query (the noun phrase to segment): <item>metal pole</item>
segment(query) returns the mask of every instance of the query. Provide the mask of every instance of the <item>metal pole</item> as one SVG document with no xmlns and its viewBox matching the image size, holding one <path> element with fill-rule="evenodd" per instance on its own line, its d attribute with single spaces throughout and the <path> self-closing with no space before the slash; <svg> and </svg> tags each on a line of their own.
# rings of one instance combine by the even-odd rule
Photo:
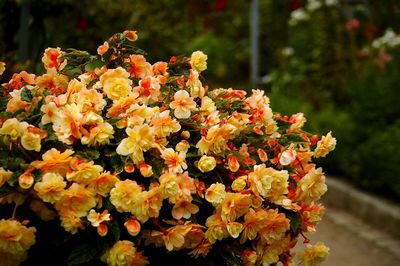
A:
<svg viewBox="0 0 400 266">
<path fill-rule="evenodd" d="M 25 62 L 28 58 L 28 53 L 29 39 L 28 35 L 29 21 L 29 16 L 30 16 L 29 12 L 30 0 L 22 0 L 21 5 L 20 25 L 19 34 L 19 62 L 21 63 Z"/>
<path fill-rule="evenodd" d="M 250 81 L 255 84 L 259 82 L 259 41 L 258 43 L 259 37 L 259 25 L 258 20 L 259 22 L 258 13 L 259 13 L 258 0 L 252 0 L 251 2 L 250 17 L 250 41 L 251 45 L 250 72 Z"/>
</svg>

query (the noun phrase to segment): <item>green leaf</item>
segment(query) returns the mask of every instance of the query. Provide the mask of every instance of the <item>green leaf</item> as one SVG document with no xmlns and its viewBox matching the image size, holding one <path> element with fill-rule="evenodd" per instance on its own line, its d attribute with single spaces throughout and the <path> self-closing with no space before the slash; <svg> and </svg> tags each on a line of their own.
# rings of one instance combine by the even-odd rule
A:
<svg viewBox="0 0 400 266">
<path fill-rule="evenodd" d="M 13 190 L 11 187 L 6 184 L 5 184 L 1 187 L 0 188 L 0 197 L 2 197 L 9 193 Z"/>
<path fill-rule="evenodd" d="M 101 68 L 104 64 L 104 62 L 97 58 L 96 58 L 92 60 L 85 65 L 85 70 L 88 71 L 92 71 L 96 69 L 97 68 Z"/>
<path fill-rule="evenodd" d="M 18 177 L 24 173 L 24 170 L 22 169 L 19 170 L 13 173 L 7 182 L 10 186 L 14 187 L 16 182 L 18 181 Z"/>
<path fill-rule="evenodd" d="M 33 98 L 33 96 L 31 92 L 31 91 L 24 87 L 22 90 L 21 94 L 21 98 L 22 100 L 27 102 L 31 102 Z"/>
<path fill-rule="evenodd" d="M 95 160 L 99 158 L 100 156 L 100 152 L 97 150 L 91 149 L 87 149 L 83 151 L 79 151 L 75 154 L 82 156 L 84 159 L 91 160 Z"/>
<path fill-rule="evenodd" d="M 92 260 L 95 256 L 97 252 L 97 249 L 90 245 L 86 244 L 82 244 L 75 247 L 71 252 L 68 258 L 68 265 L 71 266 L 76 265 L 80 265 L 88 262 Z"/>
<path fill-rule="evenodd" d="M 109 226 L 112 234 L 115 240 L 115 241 L 119 241 L 120 237 L 120 228 L 117 221 L 115 220 L 113 220 L 107 223 Z"/>
</svg>

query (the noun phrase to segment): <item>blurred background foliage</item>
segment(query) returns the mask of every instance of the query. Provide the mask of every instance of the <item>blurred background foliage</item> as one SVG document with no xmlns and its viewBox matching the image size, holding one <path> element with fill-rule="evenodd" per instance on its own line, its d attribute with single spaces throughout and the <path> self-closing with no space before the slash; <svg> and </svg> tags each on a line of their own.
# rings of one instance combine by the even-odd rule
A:
<svg viewBox="0 0 400 266">
<path fill-rule="evenodd" d="M 311 131 L 325 134 L 331 130 L 338 140 L 337 149 L 331 156 L 321 161 L 327 173 L 344 177 L 362 188 L 400 200 L 400 113 L 399 94 L 400 44 L 378 41 L 390 27 L 396 39 L 400 30 L 400 4 L 398 0 L 259 0 L 260 84 L 249 84 L 250 30 L 250 0 L 161 0 L 157 1 L 103 0 L 0 0 L 0 60 L 7 62 L 7 69 L 2 82 L 8 81 L 12 73 L 26 69 L 38 73 L 44 70 L 39 67 L 42 53 L 46 47 L 77 48 L 95 54 L 97 47 L 114 33 L 129 29 L 137 29 L 139 36 L 137 45 L 149 54 L 145 57 L 152 63 L 161 60 L 168 60 L 172 55 L 188 54 L 199 49 L 208 54 L 208 68 L 204 75 L 211 88 L 220 86 L 247 89 L 258 87 L 264 89 L 270 98 L 273 110 L 286 114 L 304 112 L 308 120 L 306 127 Z M 18 51 L 21 8 L 24 1 L 29 2 L 29 51 L 27 60 L 18 62 Z"/>
</svg>

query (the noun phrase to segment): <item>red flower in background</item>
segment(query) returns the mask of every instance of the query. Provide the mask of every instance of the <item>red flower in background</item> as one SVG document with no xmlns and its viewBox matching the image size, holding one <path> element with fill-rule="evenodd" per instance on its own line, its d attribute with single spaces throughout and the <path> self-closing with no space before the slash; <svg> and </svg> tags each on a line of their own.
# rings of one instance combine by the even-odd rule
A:
<svg viewBox="0 0 400 266">
<path fill-rule="evenodd" d="M 354 18 L 351 19 L 347 21 L 345 26 L 346 30 L 350 32 L 351 31 L 358 29 L 360 26 L 360 21 L 358 19 Z"/>
<path fill-rule="evenodd" d="M 227 8 L 229 0 L 217 0 L 215 1 L 215 5 L 214 7 L 216 11 L 223 11 Z"/>
<path fill-rule="evenodd" d="M 81 18 L 83 17 L 79 18 L 78 19 L 77 23 L 77 27 L 80 31 L 84 31 L 83 32 L 87 30 L 89 26 L 89 23 L 87 19 L 85 18 Z"/>
<path fill-rule="evenodd" d="M 372 24 L 369 24 L 365 27 L 364 32 L 364 36 L 368 39 L 370 40 L 374 38 L 379 31 L 378 27 L 376 25 Z"/>
<path fill-rule="evenodd" d="M 297 10 L 297 9 L 301 8 L 301 4 L 300 0 L 293 0 L 289 3 L 289 7 L 291 11 Z"/>
</svg>

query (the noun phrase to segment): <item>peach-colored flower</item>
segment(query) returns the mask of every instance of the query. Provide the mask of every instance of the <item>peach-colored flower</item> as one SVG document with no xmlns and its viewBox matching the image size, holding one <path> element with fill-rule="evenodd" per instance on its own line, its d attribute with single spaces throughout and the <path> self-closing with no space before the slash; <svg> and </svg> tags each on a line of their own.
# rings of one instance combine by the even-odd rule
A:
<svg viewBox="0 0 400 266">
<path fill-rule="evenodd" d="M 210 150 L 216 154 L 220 153 L 223 151 L 228 149 L 227 143 L 229 140 L 234 138 L 237 132 L 237 128 L 231 124 L 224 124 L 222 127 L 215 125 L 210 128 L 207 132 L 206 136 L 202 136 L 201 140 L 195 145 L 199 150 L 199 154 L 207 154 Z"/>
<path fill-rule="evenodd" d="M 136 197 L 136 201 L 131 213 L 135 215 L 138 220 L 142 223 L 146 222 L 150 218 L 158 217 L 162 204 L 163 198 L 160 190 L 156 187 L 148 191 L 143 191 Z"/>
<path fill-rule="evenodd" d="M 288 131 L 291 132 L 297 131 L 301 129 L 305 123 L 306 122 L 306 118 L 305 118 L 303 113 L 298 113 L 293 115 L 292 115 L 289 120 L 290 123 L 292 123 L 289 128 Z"/>
<path fill-rule="evenodd" d="M 118 212 L 132 212 L 135 207 L 135 204 L 137 200 L 138 195 L 141 193 L 142 189 L 136 182 L 128 179 L 122 181 L 118 181 L 115 183 L 115 187 L 111 190 L 110 195 L 110 199 L 111 203 L 115 206 Z"/>
<path fill-rule="evenodd" d="M 137 96 L 138 95 L 131 95 L 120 99 L 113 102 L 112 106 L 108 109 L 108 111 L 106 115 L 107 118 L 111 118 L 122 117 L 126 116 L 127 112 L 131 107 L 133 105 L 138 103 Z"/>
<path fill-rule="evenodd" d="M 298 181 L 297 185 L 296 196 L 296 200 L 301 201 L 307 204 L 309 204 L 314 201 L 320 199 L 321 196 L 327 191 L 327 187 L 325 183 L 325 178 L 322 168 L 315 169 L 314 167 L 311 171 Z"/>
<path fill-rule="evenodd" d="M 179 190 L 179 180 L 175 174 L 169 172 L 165 172 L 167 173 L 162 174 L 159 178 L 160 185 L 159 188 L 164 198 L 167 198 L 176 194 Z"/>
<path fill-rule="evenodd" d="M 51 69 L 47 69 L 47 73 L 37 77 L 37 84 L 40 88 L 48 90 L 51 94 L 53 94 L 57 96 L 61 94 L 66 92 L 68 84 L 68 77 L 64 75 L 58 73 L 55 68 L 49 68 Z"/>
<path fill-rule="evenodd" d="M 289 236 L 269 244 L 265 244 L 264 242 L 260 241 L 257 243 L 256 250 L 257 254 L 259 254 L 258 260 L 261 266 L 262 265 L 271 265 L 276 264 L 278 261 L 279 263 L 280 255 L 286 252 L 290 249 L 290 238 Z"/>
<path fill-rule="evenodd" d="M 325 209 L 323 205 L 319 204 L 313 204 L 309 205 L 303 205 L 301 208 L 300 213 L 302 221 L 305 228 L 304 230 L 307 232 L 315 232 L 315 225 L 317 225 L 319 221 L 321 221 L 322 217 L 325 213 Z"/>
<path fill-rule="evenodd" d="M 67 172 L 66 178 L 68 181 L 72 181 L 77 183 L 86 185 L 88 184 L 93 180 L 98 177 L 103 170 L 103 167 L 99 165 L 95 165 L 93 161 L 91 161 L 87 162 L 77 158 L 73 158 L 71 162 L 71 170 Z"/>
<path fill-rule="evenodd" d="M 189 219 L 192 214 L 196 214 L 199 210 L 199 207 L 196 205 L 190 202 L 186 201 L 178 201 L 174 206 L 172 210 L 172 215 L 175 219 L 179 220 L 182 218 Z"/>
<path fill-rule="evenodd" d="M 335 149 L 336 145 L 336 138 L 332 137 L 331 132 L 329 132 L 325 137 L 324 135 L 320 141 L 318 141 L 317 146 L 314 152 L 314 156 L 317 158 L 321 157 L 325 157 L 328 153 Z"/>
<path fill-rule="evenodd" d="M 108 51 L 109 47 L 109 45 L 107 41 L 105 41 L 102 46 L 101 44 L 97 49 L 97 51 L 98 55 L 102 56 Z"/>
<path fill-rule="evenodd" d="M 178 250 L 183 246 L 185 242 L 185 238 L 186 234 L 190 231 L 191 227 L 190 225 L 178 225 L 168 228 L 163 236 L 163 241 L 164 239 L 165 246 L 168 251 L 177 250 Z"/>
<path fill-rule="evenodd" d="M 27 130 L 28 131 L 25 131 L 21 138 L 21 144 L 23 148 L 30 151 L 34 151 L 39 152 L 41 149 L 41 138 L 40 134 L 37 134 L 31 131 Z"/>
<path fill-rule="evenodd" d="M 129 155 L 134 163 L 139 163 L 140 161 L 144 161 L 143 153 L 153 147 L 155 142 L 154 133 L 154 128 L 147 125 L 140 126 L 135 126 L 132 128 L 127 128 L 126 133 L 128 134 L 128 138 L 123 139 L 116 149 L 117 153 L 125 156 Z"/>
<path fill-rule="evenodd" d="M 73 212 L 77 217 L 81 217 L 85 216 L 90 209 L 96 206 L 96 201 L 94 196 L 95 196 L 93 192 L 87 189 L 82 185 L 75 183 L 73 183 L 64 193 L 62 198 L 56 202 L 55 206 L 57 211 L 62 215 L 66 212 Z"/>
<path fill-rule="evenodd" d="M 188 172 L 184 172 L 183 174 L 179 174 L 177 175 L 178 185 L 178 191 L 174 194 L 170 196 L 169 197 L 169 202 L 174 204 L 179 201 L 185 201 L 192 202 L 192 196 L 190 195 L 196 193 L 196 188 L 195 183 L 193 178 L 189 177 Z"/>
<path fill-rule="evenodd" d="M 254 167 L 254 171 L 250 173 L 249 172 L 248 179 L 250 183 L 250 187 L 255 194 L 257 195 L 261 195 L 262 197 L 266 197 L 268 192 L 271 188 L 272 182 L 272 176 L 274 169 L 270 168 L 266 168 L 265 164 L 260 164 L 262 165 L 255 165 Z"/>
<path fill-rule="evenodd" d="M 228 192 L 230 193 L 226 193 L 224 200 L 222 201 L 220 205 L 221 211 L 221 219 L 224 221 L 228 222 L 232 222 L 234 221 L 246 213 L 249 209 L 252 203 L 250 195 L 246 195 L 238 193 L 232 193 Z"/>
<path fill-rule="evenodd" d="M 89 183 L 88 188 L 98 194 L 104 197 L 106 197 L 114 186 L 117 181 L 119 181 L 118 177 L 114 174 L 110 174 L 110 172 L 104 172 L 99 175 L 99 176 L 95 178 Z"/>
<path fill-rule="evenodd" d="M 34 189 L 38 194 L 39 197 L 45 202 L 54 203 L 61 199 L 62 198 L 65 191 L 66 183 L 61 175 L 57 173 L 53 173 L 49 172 L 51 173 L 45 173 L 42 177 L 41 181 L 36 183 L 34 187 Z"/>
<path fill-rule="evenodd" d="M 309 244 L 307 246 L 304 250 L 300 255 L 300 260 L 303 266 L 316 266 L 320 265 L 323 261 L 325 261 L 329 254 L 329 248 L 324 245 L 323 243 L 319 242 L 317 244 L 313 246 Z"/>
<path fill-rule="evenodd" d="M 273 243 L 273 242 L 281 240 L 289 229 L 290 228 L 289 219 L 282 213 L 278 213 L 277 210 L 273 210 L 269 209 L 266 213 L 265 219 L 264 219 L 262 228 L 259 232 L 259 234 L 262 240 L 269 244 Z"/>
<path fill-rule="evenodd" d="M 41 110 L 41 111 L 43 114 L 42 118 L 41 119 L 41 123 L 45 125 L 46 124 L 53 122 L 54 118 L 56 117 L 58 112 L 58 108 L 56 104 L 54 102 L 50 102 L 47 104 L 42 105 Z"/>
<path fill-rule="evenodd" d="M 257 149 L 257 153 L 259 158 L 261 161 L 262 162 L 266 162 L 268 160 L 268 156 L 266 152 L 262 149 Z"/>
<path fill-rule="evenodd" d="M 105 210 L 101 213 L 97 213 L 94 209 L 92 209 L 88 212 L 90 213 L 87 215 L 88 222 L 89 221 L 93 227 L 97 227 L 102 223 L 106 221 L 110 221 L 111 219 L 111 217 L 108 211 L 109 210 Z"/>
<path fill-rule="evenodd" d="M 0 135 L 2 135 L 9 136 L 12 140 L 16 140 L 18 138 L 22 136 L 27 129 L 29 125 L 27 122 L 21 122 L 17 120 L 19 119 L 14 118 L 10 118 L 5 121 L 2 125 L 0 129 Z"/>
<path fill-rule="evenodd" d="M 231 237 L 234 238 L 238 238 L 243 229 L 243 225 L 241 223 L 237 222 L 228 222 L 227 225 L 227 230 Z"/>
<path fill-rule="evenodd" d="M 127 240 L 123 240 L 115 243 L 110 250 L 107 251 L 101 258 L 102 261 L 106 263 L 110 266 L 123 266 L 121 265 L 132 266 L 136 265 L 138 266 L 145 265 L 149 264 L 146 257 L 141 254 L 141 253 L 137 251 L 132 242 Z"/>
<path fill-rule="evenodd" d="M 42 56 L 42 61 L 46 69 L 53 68 L 54 68 L 58 71 L 63 69 L 67 63 L 66 59 L 61 58 L 65 53 L 59 48 L 47 48 L 44 53 L 43 58 Z"/>
<path fill-rule="evenodd" d="M 68 232 L 72 234 L 76 234 L 77 233 L 79 229 L 83 229 L 84 228 L 84 224 L 82 220 L 75 212 L 66 210 L 60 214 L 61 226 Z"/>
<path fill-rule="evenodd" d="M 18 89 L 20 90 L 15 90 L 10 92 L 9 94 L 11 97 L 8 101 L 6 109 L 6 112 L 16 112 L 20 110 L 28 111 L 32 104 L 31 102 L 27 102 L 23 100 L 22 99 L 21 97 L 22 89 Z M 28 89 L 31 87 L 27 86 L 25 88 L 26 90 L 30 90 Z"/>
<path fill-rule="evenodd" d="M 151 73 L 151 65 L 148 63 L 143 55 L 130 55 L 129 57 L 125 59 L 125 62 L 129 64 L 127 68 L 129 72 L 131 77 L 138 78 L 143 78 L 150 75 Z"/>
<path fill-rule="evenodd" d="M 151 120 L 151 124 L 154 126 L 156 135 L 159 137 L 163 138 L 164 137 L 168 137 L 170 134 L 178 132 L 181 128 L 181 126 L 178 121 L 174 119 L 169 115 L 170 111 L 166 110 L 162 112 L 153 116 Z"/>
<path fill-rule="evenodd" d="M 34 161 L 30 164 L 35 168 L 44 172 L 51 172 L 58 173 L 61 175 L 65 175 L 66 173 L 70 168 L 69 163 L 72 158 L 71 155 L 75 152 L 69 149 L 68 149 L 61 153 L 61 152 L 54 148 L 53 148 L 45 152 L 42 156 L 42 161 Z"/>
<path fill-rule="evenodd" d="M 174 116 L 179 119 L 186 119 L 190 117 L 191 113 L 191 111 L 195 111 L 197 108 L 196 109 L 196 104 L 193 99 L 186 90 L 180 90 L 176 92 L 174 96 L 174 100 L 169 104 L 170 108 L 174 110 Z"/>
<path fill-rule="evenodd" d="M 288 148 L 290 149 L 285 150 L 281 155 L 279 158 L 279 163 L 284 166 L 290 165 L 296 158 L 296 156 L 297 154 L 295 149 L 291 147 Z"/>
<path fill-rule="evenodd" d="M 35 235 L 36 229 L 33 227 L 27 227 L 23 225 L 19 222 L 14 220 L 8 220 L 0 219 L 0 252 L 9 254 L 14 257 L 26 257 L 26 253 L 31 246 L 35 243 Z"/>
<path fill-rule="evenodd" d="M 228 166 L 229 170 L 233 172 L 237 172 L 239 170 L 240 166 L 239 162 L 237 158 L 237 157 L 232 154 L 230 154 L 227 156 Z"/>
<path fill-rule="evenodd" d="M 186 153 L 184 152 L 179 152 L 179 153 L 175 151 L 171 148 L 167 148 L 161 152 L 161 158 L 164 159 L 165 163 L 168 168 L 168 171 L 175 173 L 183 173 L 183 171 L 187 169 L 186 158 Z"/>
<path fill-rule="evenodd" d="M 12 172 L 8 170 L 6 170 L 2 167 L 0 167 L 0 188 L 8 181 L 11 176 L 12 176 L 13 172 Z"/>
<path fill-rule="evenodd" d="M 138 39 L 137 32 L 132 30 L 125 30 L 123 33 L 123 34 L 128 40 L 133 42 L 137 40 Z"/>
</svg>

